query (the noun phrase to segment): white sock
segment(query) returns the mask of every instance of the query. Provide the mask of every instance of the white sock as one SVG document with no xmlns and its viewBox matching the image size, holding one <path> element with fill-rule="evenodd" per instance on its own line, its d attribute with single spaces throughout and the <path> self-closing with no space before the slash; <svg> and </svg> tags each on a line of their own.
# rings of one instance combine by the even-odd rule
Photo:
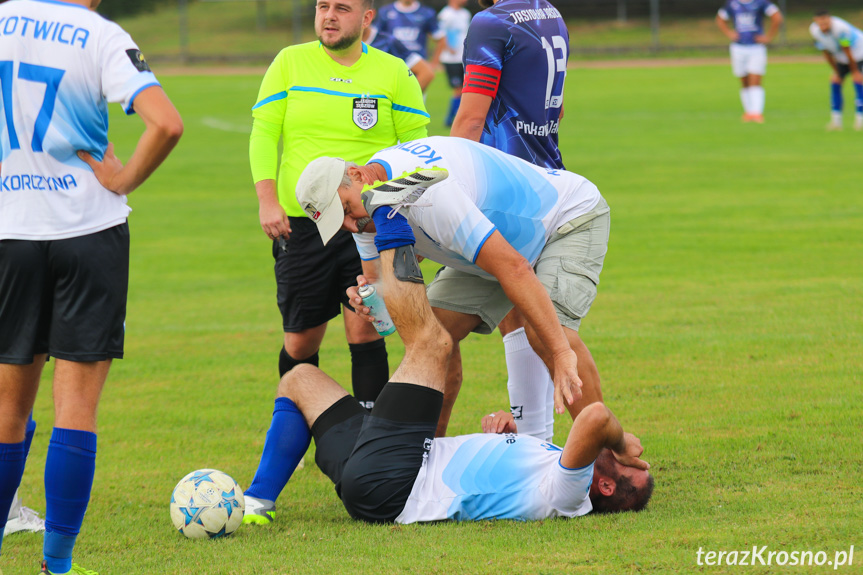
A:
<svg viewBox="0 0 863 575">
<path fill-rule="evenodd" d="M 763 86 L 753 86 L 749 88 L 750 94 L 751 113 L 762 115 L 764 110 L 765 100 L 765 94 Z"/>
<path fill-rule="evenodd" d="M 547 386 L 546 411 L 546 433 L 545 440 L 550 443 L 553 442 L 554 436 L 554 382 L 549 375 L 549 382 Z"/>
<path fill-rule="evenodd" d="M 842 112 L 832 111 L 831 112 L 831 122 L 837 125 L 842 125 Z"/>
<path fill-rule="evenodd" d="M 545 365 L 530 346 L 523 328 L 519 328 L 503 337 L 508 374 L 508 389 L 511 409 L 514 415 L 519 434 L 533 436 L 543 440 L 548 440 L 548 416 L 551 415 L 551 427 L 553 436 L 553 404 L 549 401 L 549 397 L 553 398 L 553 382 Z"/>
<path fill-rule="evenodd" d="M 18 517 L 21 505 L 20 500 L 18 496 L 18 490 L 16 490 L 9 512 L 8 516 L 7 521 Z"/>
<path fill-rule="evenodd" d="M 751 109 L 749 94 L 749 88 L 740 88 L 740 97 L 741 101 L 744 111 L 744 113 L 749 114 Z"/>
</svg>

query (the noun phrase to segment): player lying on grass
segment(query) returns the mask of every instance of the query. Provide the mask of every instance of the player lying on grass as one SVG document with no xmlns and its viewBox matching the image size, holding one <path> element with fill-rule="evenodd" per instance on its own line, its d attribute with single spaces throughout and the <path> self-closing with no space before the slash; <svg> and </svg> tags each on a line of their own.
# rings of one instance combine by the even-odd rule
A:
<svg viewBox="0 0 863 575">
<path fill-rule="evenodd" d="M 298 365 L 280 381 L 272 423 L 266 439 L 262 467 L 270 465 L 269 477 L 283 486 L 315 437 L 317 466 L 335 483 L 336 490 L 350 516 L 363 521 L 408 523 L 449 520 L 513 519 L 522 520 L 581 516 L 592 511 L 611 512 L 644 509 L 654 488 L 648 464 L 640 459 L 643 449 L 638 438 L 625 432 L 611 411 L 599 401 L 586 406 L 575 419 L 563 449 L 533 437 L 510 434 L 511 424 L 496 433 L 433 438 L 442 406 L 447 364 L 454 345 L 452 339 L 433 314 L 423 284 L 404 274 L 404 269 L 416 266 L 413 248 L 414 238 L 406 219 L 397 213 L 386 231 L 378 227 L 382 289 L 388 309 L 405 345 L 405 356 L 369 413 L 331 377 L 313 365 Z M 274 515 L 274 502 L 265 502 L 268 512 L 247 516 L 251 523 L 269 523 Z M 280 467 L 282 477 L 271 472 Z"/>
<path fill-rule="evenodd" d="M 373 223 L 365 198 L 392 195 L 390 189 L 401 190 L 411 178 L 392 180 L 393 176 L 420 166 L 434 177 L 417 201 L 409 197 L 399 206 L 416 238 L 416 253 L 445 265 L 428 287 L 428 298 L 436 316 L 455 341 L 437 435 L 443 435 L 461 384 L 461 362 L 458 343 L 471 332 L 489 334 L 514 307 L 526 318 L 525 330 L 529 343 L 546 364 L 555 384 L 554 404 L 558 414 L 568 408 L 573 418 L 587 404 L 602 400 L 598 369 L 578 330 L 595 297 L 609 237 L 610 209 L 595 185 L 583 177 L 567 171 L 540 167 L 500 151 L 463 138 L 432 136 L 379 151 L 362 167 L 334 158 L 319 158 L 307 166 L 296 192 L 300 204 L 314 220 L 325 244 L 341 228 L 354 232 L 366 280 L 375 284 L 381 231 L 392 222 L 387 213 L 374 214 Z M 352 307 L 368 319 L 368 310 L 350 289 Z M 390 183 L 364 191 L 364 185 L 379 181 Z"/>
</svg>

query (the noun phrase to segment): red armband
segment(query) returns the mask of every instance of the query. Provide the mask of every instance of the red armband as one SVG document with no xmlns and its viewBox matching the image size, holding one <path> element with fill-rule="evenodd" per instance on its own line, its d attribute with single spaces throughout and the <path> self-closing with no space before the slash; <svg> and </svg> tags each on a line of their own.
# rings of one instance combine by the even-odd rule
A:
<svg viewBox="0 0 863 575">
<path fill-rule="evenodd" d="M 479 65 L 466 65 L 463 88 L 463 92 L 476 93 L 489 96 L 493 98 L 497 95 L 501 74 L 501 70 Z"/>
</svg>

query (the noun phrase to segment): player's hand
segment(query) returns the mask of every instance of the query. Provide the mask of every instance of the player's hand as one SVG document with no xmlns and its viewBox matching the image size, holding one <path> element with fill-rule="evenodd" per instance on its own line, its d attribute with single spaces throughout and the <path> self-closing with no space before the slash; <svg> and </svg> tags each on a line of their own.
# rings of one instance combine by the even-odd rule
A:
<svg viewBox="0 0 863 575">
<path fill-rule="evenodd" d="M 566 406 L 571 406 L 582 397 L 582 383 L 578 375 L 577 366 L 577 357 L 574 351 L 568 349 L 553 356 L 554 403 L 554 408 L 556 413 L 560 414 L 564 413 Z"/>
<path fill-rule="evenodd" d="M 259 205 L 259 215 L 261 227 L 267 236 L 271 239 L 275 239 L 280 236 L 288 240 L 292 231 L 290 225 L 288 217 L 284 210 L 278 202 L 268 203 Z"/>
<path fill-rule="evenodd" d="M 123 164 L 114 153 L 114 147 L 113 143 L 109 143 L 103 157 L 102 162 L 98 161 L 88 152 L 81 150 L 77 152 L 78 157 L 90 166 L 94 174 L 101 185 L 107 189 L 119 195 L 125 195 L 129 192 L 121 190 L 121 183 L 117 176 L 123 168 Z"/>
<path fill-rule="evenodd" d="M 346 290 L 346 294 L 349 300 L 350 305 L 354 310 L 358 317 L 368 322 L 373 323 L 375 319 L 370 315 L 370 309 L 363 305 L 362 298 L 358 295 L 358 288 L 370 283 L 367 280 L 362 274 L 357 277 L 357 286 L 351 286 Z"/>
<path fill-rule="evenodd" d="M 501 410 L 494 413 L 484 416 L 481 421 L 481 425 L 483 433 L 517 433 L 517 427 L 513 416 L 511 412 Z"/>
<path fill-rule="evenodd" d="M 639 439 L 631 433 L 623 433 L 624 448 L 622 452 L 612 451 L 614 456 L 622 465 L 639 469 L 648 470 L 651 466 L 640 458 L 644 450 Z"/>
<path fill-rule="evenodd" d="M 763 45 L 769 44 L 770 41 L 767 36 L 763 35 L 756 35 L 754 39 L 755 39 L 756 43 L 761 44 L 765 44 Z"/>
</svg>

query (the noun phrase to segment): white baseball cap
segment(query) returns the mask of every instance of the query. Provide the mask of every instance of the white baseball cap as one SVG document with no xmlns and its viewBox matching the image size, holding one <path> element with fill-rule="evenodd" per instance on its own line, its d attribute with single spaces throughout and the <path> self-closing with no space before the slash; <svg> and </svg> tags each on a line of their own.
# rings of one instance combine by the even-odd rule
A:
<svg viewBox="0 0 863 575">
<path fill-rule="evenodd" d="M 324 244 L 328 243 L 341 228 L 344 221 L 344 213 L 338 193 L 338 189 L 342 181 L 345 170 L 345 161 L 339 158 L 327 157 L 320 157 L 309 163 L 303 171 L 298 180 L 296 188 L 296 197 L 301 207 L 316 225 Z"/>
</svg>

